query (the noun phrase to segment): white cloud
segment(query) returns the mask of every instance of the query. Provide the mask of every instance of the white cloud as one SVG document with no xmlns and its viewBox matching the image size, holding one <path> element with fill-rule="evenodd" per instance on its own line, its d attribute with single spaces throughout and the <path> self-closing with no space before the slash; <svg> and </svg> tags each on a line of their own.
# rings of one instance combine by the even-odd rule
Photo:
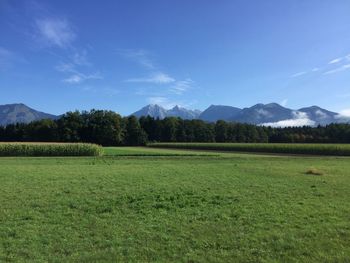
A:
<svg viewBox="0 0 350 263">
<path fill-rule="evenodd" d="M 328 62 L 330 63 L 327 64 L 335 64 L 340 62 L 344 59 L 341 57 L 334 59 Z"/>
<path fill-rule="evenodd" d="M 346 65 L 342 65 L 342 66 L 332 70 L 330 70 L 324 73 L 325 75 L 332 74 L 343 71 L 350 69 L 350 64 L 344 64 Z"/>
<path fill-rule="evenodd" d="M 170 89 L 170 91 L 178 95 L 181 95 L 188 90 L 192 88 L 192 86 L 194 83 L 194 81 L 190 79 L 184 79 L 186 80 L 176 81 L 175 83 Z"/>
<path fill-rule="evenodd" d="M 175 82 L 176 80 L 168 75 L 164 73 L 159 72 L 154 74 L 149 77 L 145 78 L 134 78 L 126 80 L 126 82 L 144 83 L 163 84 L 167 84 Z"/>
<path fill-rule="evenodd" d="M 350 54 L 347 55 L 342 57 L 340 57 L 336 58 L 328 62 L 328 65 L 335 66 L 337 65 L 335 64 L 341 64 L 337 66 L 339 67 L 338 68 L 332 69 L 325 72 L 322 74 L 326 74 L 325 75 L 334 73 L 346 70 L 349 68 L 350 68 L 350 64 L 340 66 L 340 65 L 345 63 L 348 61 L 350 61 Z M 311 70 L 299 72 L 289 77 L 293 78 L 297 77 L 313 72 L 318 72 L 322 70 L 322 67 L 315 67 L 311 69 Z M 325 67 L 329 67 L 331 66 L 327 66 Z"/>
<path fill-rule="evenodd" d="M 59 48 L 64 48 L 70 45 L 75 39 L 76 35 L 68 21 L 66 19 L 54 18 L 46 18 L 42 19 L 36 20 L 36 25 L 38 32 L 39 36 L 39 40 L 43 41 L 45 45 L 56 46 L 61 47 Z"/>
<path fill-rule="evenodd" d="M 124 80 L 124 82 L 135 83 L 141 83 L 156 84 L 146 90 L 144 88 L 135 92 L 136 95 L 143 96 L 148 96 L 148 102 L 152 104 L 159 104 L 166 107 L 169 107 L 175 104 L 166 97 L 174 94 L 181 95 L 190 89 L 191 89 L 195 82 L 189 78 L 182 80 L 178 80 L 168 74 L 163 72 L 156 66 L 154 62 L 151 58 L 150 52 L 142 49 L 122 49 L 117 52 L 121 55 L 141 65 L 146 68 L 149 73 L 147 77 L 131 78 Z M 161 85 L 161 89 L 156 85 Z M 175 103 L 179 105 L 181 103 Z"/>
<path fill-rule="evenodd" d="M 92 79 L 102 79 L 102 77 L 99 73 L 95 73 L 87 75 L 80 73 L 76 73 L 78 74 L 74 74 L 69 77 L 65 79 L 63 79 L 63 83 L 64 82 L 71 84 L 78 84 L 87 80 Z"/>
<path fill-rule="evenodd" d="M 281 106 L 286 107 L 288 103 L 288 99 L 285 99 L 281 101 L 280 104 Z"/>
<path fill-rule="evenodd" d="M 313 126 L 315 125 L 315 122 L 309 119 L 307 114 L 306 113 L 295 111 L 297 112 L 293 112 L 294 117 L 293 119 L 289 119 L 283 120 L 276 122 L 265 123 L 261 124 L 262 126 L 281 127 L 281 128 L 286 127 Z"/>
<path fill-rule="evenodd" d="M 98 79 L 103 79 L 103 76 L 98 72 L 93 73 L 89 74 L 82 73 L 81 71 L 77 70 L 75 65 L 72 63 L 61 63 L 55 67 L 56 70 L 64 73 L 68 73 L 72 74 L 69 77 L 62 80 L 63 82 L 71 84 L 78 84 L 83 82 L 87 80 Z"/>
<path fill-rule="evenodd" d="M 315 112 L 318 117 L 321 118 L 325 119 L 329 117 L 330 116 L 326 113 L 320 110 L 318 110 Z"/>
<path fill-rule="evenodd" d="M 83 79 L 81 76 L 77 75 L 73 75 L 68 78 L 63 80 L 64 82 L 72 84 L 80 83 Z"/>
<path fill-rule="evenodd" d="M 339 115 L 343 116 L 344 117 L 350 117 L 350 109 L 345 109 L 341 111 L 340 111 Z"/>
<path fill-rule="evenodd" d="M 75 66 L 73 64 L 69 63 L 61 63 L 55 67 L 56 69 L 57 70 L 61 72 L 67 72 L 76 73 Z"/>
<path fill-rule="evenodd" d="M 334 117 L 339 121 L 337 122 L 345 122 L 350 123 L 350 109 L 343 109 L 345 110 L 341 110 L 339 114 Z"/>
<path fill-rule="evenodd" d="M 143 49 L 120 49 L 116 52 L 118 52 L 118 54 L 123 56 L 135 62 L 148 69 L 154 69 L 155 67 L 154 63 L 150 57 L 150 52 Z"/>
<path fill-rule="evenodd" d="M 306 74 L 308 72 L 302 71 L 304 72 L 299 72 L 295 74 L 294 73 L 291 77 L 293 78 L 301 76 Z"/>
<path fill-rule="evenodd" d="M 75 52 L 72 57 L 72 62 L 73 60 L 74 64 L 81 66 L 91 66 L 91 62 L 89 61 L 87 57 L 87 53 L 86 50 L 83 50 L 79 52 Z"/>
</svg>

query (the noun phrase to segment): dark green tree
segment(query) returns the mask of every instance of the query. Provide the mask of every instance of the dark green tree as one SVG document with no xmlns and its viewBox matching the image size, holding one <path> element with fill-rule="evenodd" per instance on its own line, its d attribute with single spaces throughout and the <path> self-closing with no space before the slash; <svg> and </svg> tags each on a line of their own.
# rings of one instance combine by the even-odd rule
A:
<svg viewBox="0 0 350 263">
<path fill-rule="evenodd" d="M 135 116 L 130 116 L 126 118 L 124 118 L 125 126 L 125 137 L 124 144 L 130 146 L 145 145 L 147 141 L 147 135 L 143 129 L 142 129 L 140 124 L 138 120 Z"/>
</svg>

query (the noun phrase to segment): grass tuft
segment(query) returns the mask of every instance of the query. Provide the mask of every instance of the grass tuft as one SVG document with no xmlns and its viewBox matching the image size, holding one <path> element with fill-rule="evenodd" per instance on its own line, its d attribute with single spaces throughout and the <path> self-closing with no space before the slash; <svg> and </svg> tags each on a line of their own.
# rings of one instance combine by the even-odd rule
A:
<svg viewBox="0 0 350 263">
<path fill-rule="evenodd" d="M 324 174 L 323 172 L 315 168 L 311 168 L 307 170 L 306 173 L 306 174 L 311 175 L 316 175 L 320 176 Z"/>
</svg>

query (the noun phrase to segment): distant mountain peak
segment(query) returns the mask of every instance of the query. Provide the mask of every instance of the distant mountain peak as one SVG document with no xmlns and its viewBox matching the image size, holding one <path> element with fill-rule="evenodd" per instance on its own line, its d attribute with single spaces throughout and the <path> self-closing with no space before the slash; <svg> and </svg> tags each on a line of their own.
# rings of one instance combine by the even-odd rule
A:
<svg viewBox="0 0 350 263">
<path fill-rule="evenodd" d="M 10 124 L 19 123 L 27 123 L 43 119 L 55 119 L 58 117 L 57 116 L 50 114 L 38 111 L 35 110 L 22 103 L 14 103 L 12 104 L 0 105 L 0 125 L 3 126 Z"/>
<path fill-rule="evenodd" d="M 167 117 L 179 117 L 183 119 L 195 119 L 199 117 L 200 111 L 196 110 L 189 110 L 178 105 L 176 105 L 172 108 L 168 110 L 156 104 L 151 104 L 144 107 L 140 110 L 132 114 L 133 115 L 137 117 L 146 116 L 151 116 L 151 117 L 163 119 Z"/>
<path fill-rule="evenodd" d="M 271 103 L 265 104 L 259 103 L 249 108 L 245 108 L 230 120 L 232 121 L 255 124 L 272 123 L 280 121 L 294 118 L 295 115 L 292 110 L 284 107 L 276 103 Z"/>
<path fill-rule="evenodd" d="M 153 118 L 158 118 L 162 119 L 166 117 L 166 110 L 162 107 L 156 104 L 150 104 L 143 107 L 143 108 L 136 112 L 131 115 L 133 115 L 137 117 L 148 116 L 155 117 Z"/>
<path fill-rule="evenodd" d="M 217 121 L 218 120 L 224 120 L 228 121 L 241 111 L 241 109 L 234 107 L 230 106 L 218 105 L 210 105 L 209 107 L 200 114 L 199 118 L 206 121 L 213 122 Z"/>
<path fill-rule="evenodd" d="M 337 118 L 339 114 L 334 112 L 329 111 L 318 106 L 315 106 L 314 104 L 314 106 L 302 108 L 297 111 L 307 114 L 308 118 L 309 118 L 316 122 L 317 124 L 324 125 L 334 122 L 338 122 L 339 121 Z"/>
</svg>

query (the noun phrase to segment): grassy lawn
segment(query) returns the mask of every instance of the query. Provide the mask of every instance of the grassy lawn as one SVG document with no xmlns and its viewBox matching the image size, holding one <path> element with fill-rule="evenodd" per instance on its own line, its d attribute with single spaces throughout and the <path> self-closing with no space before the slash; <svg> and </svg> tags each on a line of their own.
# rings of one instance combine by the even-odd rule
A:
<svg viewBox="0 0 350 263">
<path fill-rule="evenodd" d="M 108 148 L 106 157 L 0 158 L 0 262 L 73 262 L 115 262 L 119 261 L 197 262 L 349 262 L 350 256 L 350 158 L 324 157 L 282 157 L 227 153 L 205 153 L 174 150 L 135 148 Z M 311 166 L 324 174 L 320 176 L 305 174 Z"/>
</svg>

